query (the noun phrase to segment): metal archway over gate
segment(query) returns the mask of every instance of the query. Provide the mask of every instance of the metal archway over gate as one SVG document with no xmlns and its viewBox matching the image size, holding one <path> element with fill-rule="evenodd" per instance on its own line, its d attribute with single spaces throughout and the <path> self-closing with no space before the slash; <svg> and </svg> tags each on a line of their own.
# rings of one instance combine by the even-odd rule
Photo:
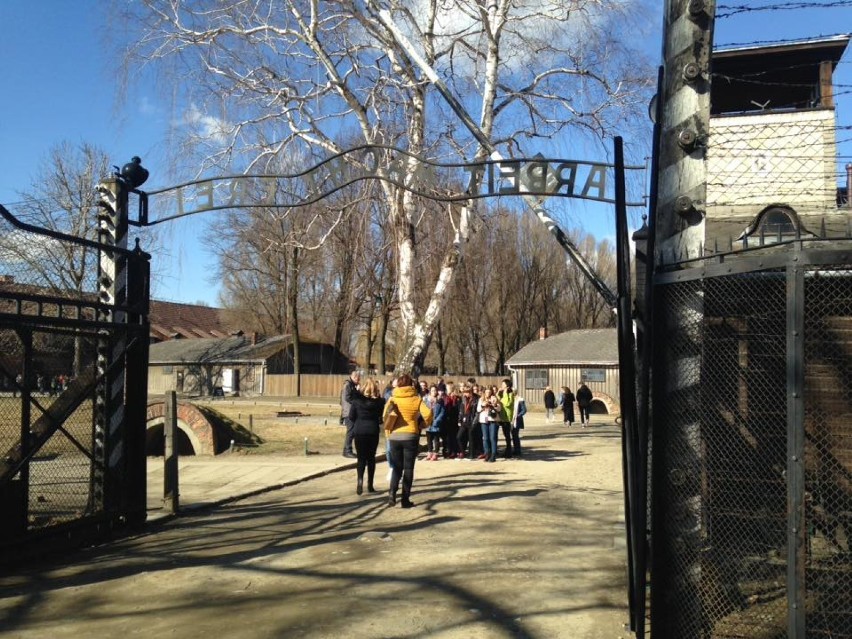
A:
<svg viewBox="0 0 852 639">
<path fill-rule="evenodd" d="M 388 147 L 360 147 L 332 157 L 301 174 L 285 176 L 236 176 L 204 180 L 148 193 L 135 189 L 133 180 L 117 175 L 101 184 L 97 242 L 24 224 L 0 205 L 1 222 L 35 253 L 68 244 L 89 252 L 91 275 L 73 291 L 48 288 L 28 267 L 38 255 L 15 263 L 15 256 L 0 256 L 7 273 L 0 285 L 0 338 L 4 346 L 0 369 L 0 443 L 6 451 L 0 463 L 0 506 L 5 514 L 0 526 L 0 563 L 43 551 L 43 545 L 87 544 L 117 528 L 144 524 L 146 512 L 145 432 L 148 359 L 149 254 L 127 248 L 128 225 L 149 226 L 194 213 L 227 208 L 305 206 L 362 179 L 381 179 L 434 200 L 461 201 L 487 197 L 521 195 L 614 310 L 619 311 L 619 349 L 624 348 L 622 406 L 633 407 L 633 349 L 630 309 L 627 207 L 644 205 L 626 200 L 625 170 L 644 170 L 645 166 L 624 166 L 621 138 L 615 138 L 615 162 L 611 164 L 538 157 L 464 164 L 438 164 Z M 615 205 L 618 260 L 618 296 L 610 291 L 542 206 L 548 197 L 567 197 L 601 201 Z M 441 172 L 467 172 L 482 189 L 453 193 L 436 186 L 452 182 L 441 179 Z M 75 368 L 68 383 L 45 385 L 41 380 L 59 376 L 50 365 L 63 350 Z M 139 196 L 139 219 L 129 219 L 129 194 Z M 148 218 L 151 201 L 163 214 L 153 221 Z M 397 156 L 388 163 L 378 161 L 379 154 Z"/>
</svg>

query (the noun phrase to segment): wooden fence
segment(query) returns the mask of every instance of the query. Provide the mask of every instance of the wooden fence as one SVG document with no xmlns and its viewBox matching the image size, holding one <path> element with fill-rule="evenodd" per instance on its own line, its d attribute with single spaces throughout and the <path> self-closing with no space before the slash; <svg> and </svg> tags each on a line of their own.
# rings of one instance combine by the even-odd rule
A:
<svg viewBox="0 0 852 639">
<path fill-rule="evenodd" d="M 301 374 L 301 388 L 300 397 L 338 397 L 348 375 Z M 269 397 L 296 397 L 296 376 L 284 374 L 266 375 L 263 395 Z M 447 375 L 443 377 L 447 382 L 453 381 L 458 385 L 469 377 L 475 377 L 479 385 L 492 384 L 499 386 L 501 381 L 509 376 L 479 376 L 473 375 L 451 376 Z M 430 384 L 437 381 L 437 376 L 422 376 Z M 383 384 L 391 378 L 379 376 L 379 379 Z"/>
</svg>

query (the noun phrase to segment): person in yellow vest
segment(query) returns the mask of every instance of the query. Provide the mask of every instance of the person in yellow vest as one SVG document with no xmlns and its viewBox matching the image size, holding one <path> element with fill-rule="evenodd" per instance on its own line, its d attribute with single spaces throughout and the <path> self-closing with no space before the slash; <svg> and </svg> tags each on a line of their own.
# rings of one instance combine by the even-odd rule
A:
<svg viewBox="0 0 852 639">
<path fill-rule="evenodd" d="M 420 433 L 432 423 L 432 411 L 422 399 L 418 391 L 414 386 L 410 375 L 404 374 L 398 378 L 390 399 L 385 406 L 384 417 L 387 417 L 388 411 L 395 410 L 399 413 L 392 424 L 385 423 L 386 438 L 389 442 L 393 469 L 389 490 L 388 502 L 391 507 L 395 505 L 400 478 L 402 482 L 401 508 L 410 508 L 415 505 L 410 499 L 414 475 L 414 468 L 419 450 Z"/>
<path fill-rule="evenodd" d="M 500 424 L 504 437 L 506 443 L 503 455 L 504 460 L 513 457 L 513 448 L 512 425 L 514 415 L 515 401 L 516 396 L 513 390 L 511 378 L 502 379 L 500 392 L 496 393 L 503 408 L 503 412 Z"/>
</svg>

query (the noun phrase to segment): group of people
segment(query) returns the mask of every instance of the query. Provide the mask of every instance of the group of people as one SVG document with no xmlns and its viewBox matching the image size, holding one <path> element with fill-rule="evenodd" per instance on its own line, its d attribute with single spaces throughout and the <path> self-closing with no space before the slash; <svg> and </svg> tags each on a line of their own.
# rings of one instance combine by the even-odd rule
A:
<svg viewBox="0 0 852 639">
<path fill-rule="evenodd" d="M 53 396 L 61 394 L 67 387 L 71 380 L 70 376 L 63 374 L 49 376 L 39 373 L 35 377 L 34 383 L 30 387 L 30 392 L 45 395 Z M 10 387 L 13 397 L 17 397 L 19 391 L 23 392 L 24 386 L 24 376 L 20 372 L 13 381 L 9 378 L 4 377 L 2 383 L 3 387 Z"/>
<path fill-rule="evenodd" d="M 584 382 L 577 388 L 576 397 L 567 386 L 562 386 L 558 404 L 555 394 L 550 386 L 546 386 L 543 398 L 546 411 L 546 423 L 551 423 L 554 419 L 556 409 L 561 407 L 563 424 L 570 427 L 575 422 L 574 403 L 578 405 L 581 426 L 585 428 L 590 422 L 589 411 L 593 396 L 592 392 Z"/>
<path fill-rule="evenodd" d="M 524 429 L 525 401 L 513 391 L 511 379 L 503 379 L 499 388 L 480 386 L 473 377 L 459 385 L 439 379 L 431 385 L 424 381 L 415 382 L 409 375 L 404 374 L 393 380 L 381 391 L 378 380 L 371 378 L 361 384 L 361 375 L 356 370 L 346 381 L 341 394 L 342 422 L 346 427 L 343 456 L 357 458 L 356 494 L 363 495 L 365 471 L 368 492 L 377 492 L 374 485 L 376 458 L 381 428 L 385 430 L 387 458 L 390 466 L 388 503 L 395 506 L 400 482 L 402 489 L 400 504 L 404 508 L 410 508 L 414 466 L 419 453 L 421 431 L 426 433 L 426 461 L 445 459 L 496 462 L 500 446 L 499 437 L 501 430 L 504 438 L 502 457 L 507 459 L 522 456 L 520 432 Z"/>
</svg>

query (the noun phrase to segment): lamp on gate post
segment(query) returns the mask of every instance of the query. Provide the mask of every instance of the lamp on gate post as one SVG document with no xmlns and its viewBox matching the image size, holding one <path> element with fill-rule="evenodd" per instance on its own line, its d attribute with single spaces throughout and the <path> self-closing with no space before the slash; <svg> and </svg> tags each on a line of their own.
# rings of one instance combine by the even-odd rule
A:
<svg viewBox="0 0 852 639">
<path fill-rule="evenodd" d="M 141 159 L 137 156 L 132 156 L 131 161 L 126 164 L 117 172 L 120 178 L 128 185 L 131 190 L 136 189 L 142 185 L 147 179 L 150 173 L 141 164 Z"/>
<path fill-rule="evenodd" d="M 129 223 L 140 226 L 145 226 L 148 222 L 148 197 L 146 193 L 138 190 L 141 185 L 145 183 L 149 176 L 149 171 L 142 166 L 140 157 L 134 155 L 130 161 L 120 168 L 113 164 L 115 178 L 130 192 L 137 194 L 139 197 L 139 218 L 137 222 L 128 221 Z"/>
</svg>

